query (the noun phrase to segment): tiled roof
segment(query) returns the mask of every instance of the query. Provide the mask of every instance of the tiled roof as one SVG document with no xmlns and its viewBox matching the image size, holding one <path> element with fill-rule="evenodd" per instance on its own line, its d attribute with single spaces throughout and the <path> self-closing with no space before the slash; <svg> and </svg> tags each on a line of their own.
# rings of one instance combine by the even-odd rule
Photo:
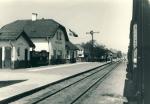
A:
<svg viewBox="0 0 150 104">
<path fill-rule="evenodd" d="M 20 34 L 20 32 L 3 32 L 5 33 L 0 33 L 0 40 L 15 40 Z"/>
<path fill-rule="evenodd" d="M 1 32 L 4 36 L 5 35 L 8 33 L 12 32 L 12 34 L 8 34 L 12 36 L 10 36 L 7 35 L 9 37 L 13 37 L 13 32 L 14 33 L 22 32 L 23 31 L 31 38 L 43 38 L 47 37 L 52 38 L 57 30 L 59 28 L 63 29 L 63 30 L 65 33 L 66 40 L 69 40 L 67 35 L 65 27 L 61 25 L 55 21 L 51 19 L 41 19 L 39 20 L 34 21 L 30 20 L 18 20 L 9 24 L 8 24 L 4 26 L 0 29 L 0 34 Z"/>
<path fill-rule="evenodd" d="M 66 44 L 66 48 L 70 50 L 77 50 L 79 49 L 75 46 L 77 45 L 75 45 L 69 41 L 67 41 Z"/>
<path fill-rule="evenodd" d="M 4 41 L 5 40 L 17 40 L 20 36 L 24 36 L 22 37 L 26 40 L 30 47 L 35 47 L 35 46 L 28 36 L 26 34 L 23 30 L 22 32 L 6 32 L 0 33 L 0 40 Z"/>
<path fill-rule="evenodd" d="M 78 49 L 83 50 L 84 48 L 79 44 L 75 44 Z"/>
</svg>

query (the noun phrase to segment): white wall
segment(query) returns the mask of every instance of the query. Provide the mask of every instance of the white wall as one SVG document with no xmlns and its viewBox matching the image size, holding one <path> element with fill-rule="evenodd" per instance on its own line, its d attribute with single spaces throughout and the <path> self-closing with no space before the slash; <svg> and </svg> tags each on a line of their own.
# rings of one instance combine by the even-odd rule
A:
<svg viewBox="0 0 150 104">
<path fill-rule="evenodd" d="M 11 41 L 2 41 L 1 39 L 0 43 L 0 47 L 4 47 L 2 46 L 6 47 L 9 46 L 7 47 L 11 47 L 10 42 Z"/>
<path fill-rule="evenodd" d="M 33 38 L 31 39 L 32 41 L 35 45 L 35 51 L 47 50 L 45 51 L 49 52 L 48 41 L 46 38 Z"/>
</svg>

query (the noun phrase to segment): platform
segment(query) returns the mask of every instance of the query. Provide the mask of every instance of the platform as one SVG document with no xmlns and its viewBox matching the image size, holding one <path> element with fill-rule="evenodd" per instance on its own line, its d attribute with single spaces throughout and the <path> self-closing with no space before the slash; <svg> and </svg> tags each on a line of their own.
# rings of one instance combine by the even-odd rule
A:
<svg viewBox="0 0 150 104">
<path fill-rule="evenodd" d="M 5 100 L 9 98 L 11 98 L 17 95 L 22 94 L 29 91 L 39 88 L 46 85 L 57 81 L 68 77 L 81 72 L 94 68 L 101 65 L 105 64 L 107 63 L 91 62 L 83 62 L 79 63 L 69 64 L 60 65 L 56 65 L 46 66 L 35 68 L 22 69 L 14 70 L 9 70 L 1 69 L 0 72 L 0 81 L 9 81 L 18 80 L 22 82 L 20 82 L 3 87 L 0 88 L 0 101 Z"/>
</svg>

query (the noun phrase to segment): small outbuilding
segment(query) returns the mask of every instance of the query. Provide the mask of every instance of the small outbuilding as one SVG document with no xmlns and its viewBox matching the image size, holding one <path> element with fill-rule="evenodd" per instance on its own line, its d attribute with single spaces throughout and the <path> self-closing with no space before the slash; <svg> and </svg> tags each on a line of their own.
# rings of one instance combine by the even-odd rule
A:
<svg viewBox="0 0 150 104">
<path fill-rule="evenodd" d="M 84 61 L 85 61 L 84 56 L 84 49 L 80 44 L 76 44 L 77 48 L 78 46 L 77 55 L 77 61 L 81 62 Z"/>
<path fill-rule="evenodd" d="M 76 48 L 76 45 L 75 45 L 69 41 L 67 41 L 66 44 L 66 59 L 67 63 L 72 63 L 76 62 L 77 54 L 77 50 L 79 50 L 77 46 Z"/>
<path fill-rule="evenodd" d="M 11 69 L 17 68 L 26 67 L 30 65 L 30 50 L 31 48 L 35 48 L 35 46 L 28 36 L 26 34 L 24 31 L 20 32 L 14 32 L 10 31 L 12 32 L 6 31 L 0 31 L 0 68 L 4 69 L 9 68 L 13 68 Z"/>
</svg>

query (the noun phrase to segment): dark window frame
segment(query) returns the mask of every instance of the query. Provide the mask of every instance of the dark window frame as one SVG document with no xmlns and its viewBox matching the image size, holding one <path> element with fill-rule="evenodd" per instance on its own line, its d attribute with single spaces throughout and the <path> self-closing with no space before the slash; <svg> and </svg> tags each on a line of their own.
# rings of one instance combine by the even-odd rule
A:
<svg viewBox="0 0 150 104">
<path fill-rule="evenodd" d="M 18 47 L 17 50 L 17 56 L 20 56 L 20 47 Z"/>
</svg>

